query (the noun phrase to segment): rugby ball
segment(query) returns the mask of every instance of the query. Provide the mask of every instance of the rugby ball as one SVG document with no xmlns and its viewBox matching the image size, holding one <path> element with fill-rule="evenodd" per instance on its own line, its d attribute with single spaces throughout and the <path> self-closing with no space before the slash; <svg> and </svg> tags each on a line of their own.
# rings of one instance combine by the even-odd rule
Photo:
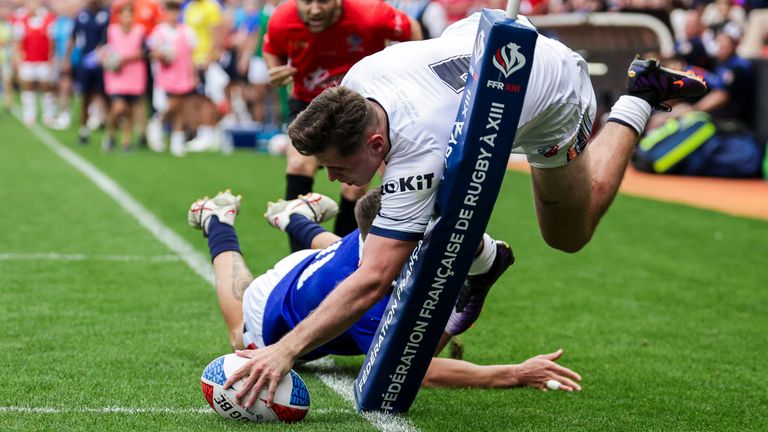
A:
<svg viewBox="0 0 768 432">
<path fill-rule="evenodd" d="M 243 384 L 242 380 L 236 382 L 229 389 L 224 390 L 223 386 L 227 379 L 231 375 L 249 360 L 232 353 L 220 357 L 214 360 L 205 368 L 201 377 L 201 388 L 206 400 L 213 410 L 225 419 L 244 420 L 259 422 L 281 422 L 288 423 L 300 421 L 305 417 L 309 409 L 310 399 L 308 390 L 304 382 L 298 374 L 292 370 L 278 383 L 272 407 L 267 408 L 266 403 L 268 393 L 266 388 L 262 390 L 255 404 L 247 409 L 240 404 L 236 397 L 237 391 L 242 388 Z"/>
</svg>

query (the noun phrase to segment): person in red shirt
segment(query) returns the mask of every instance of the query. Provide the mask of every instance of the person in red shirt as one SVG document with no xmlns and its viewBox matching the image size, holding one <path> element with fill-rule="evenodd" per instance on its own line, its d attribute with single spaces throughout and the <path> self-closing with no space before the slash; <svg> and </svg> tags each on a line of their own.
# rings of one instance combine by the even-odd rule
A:
<svg viewBox="0 0 768 432">
<path fill-rule="evenodd" d="M 270 82 L 274 85 L 286 85 L 293 82 L 293 90 L 289 103 L 291 122 L 318 95 L 326 88 L 338 85 L 346 72 L 359 60 L 386 47 L 387 41 L 421 40 L 422 30 L 415 21 L 385 2 L 378 0 L 289 0 L 276 8 L 269 22 L 263 48 L 264 59 L 269 67 Z M 314 158 L 303 156 L 289 145 L 287 150 L 286 199 L 290 200 L 312 191 L 313 179 L 318 167 Z M 340 208 L 334 231 L 337 235 L 344 236 L 356 228 L 354 213 L 355 202 L 367 188 L 342 185 Z M 295 251 L 301 247 L 292 242 L 290 247 Z"/>
<path fill-rule="evenodd" d="M 18 76 L 22 90 L 21 94 L 22 116 L 25 123 L 30 126 L 36 122 L 37 112 L 36 92 L 42 93 L 43 120 L 46 125 L 52 125 L 56 115 L 56 102 L 54 92 L 54 70 L 52 61 L 54 57 L 54 46 L 51 35 L 51 30 L 55 17 L 45 9 L 40 1 L 34 0 L 26 2 L 26 9 L 27 13 L 19 17 L 14 26 L 14 35 L 18 41 Z"/>
</svg>

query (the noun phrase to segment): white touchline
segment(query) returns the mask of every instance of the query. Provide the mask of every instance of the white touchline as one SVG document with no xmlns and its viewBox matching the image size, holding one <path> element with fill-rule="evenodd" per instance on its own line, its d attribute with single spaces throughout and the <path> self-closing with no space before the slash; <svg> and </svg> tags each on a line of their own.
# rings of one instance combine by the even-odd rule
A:
<svg viewBox="0 0 768 432">
<path fill-rule="evenodd" d="M 177 262 L 182 259 L 177 255 L 151 255 L 147 256 L 137 255 L 98 255 L 74 253 L 39 252 L 37 253 L 0 253 L 0 261 L 103 261 L 126 262 Z"/>
<path fill-rule="evenodd" d="M 88 178 L 121 206 L 155 237 L 172 251 L 179 255 L 188 266 L 210 284 L 214 286 L 215 280 L 210 260 L 167 226 L 112 179 L 89 162 L 68 148 L 39 126 L 35 125 L 28 129 L 56 154 L 69 163 Z M 379 430 L 383 432 L 411 432 L 417 430 L 408 419 L 400 416 L 376 413 L 364 413 L 363 417 Z M 318 373 L 318 377 L 326 384 L 346 400 L 354 405 L 353 385 L 354 379 L 336 374 Z M 331 359 L 325 359 L 325 364 L 333 363 Z M 18 112 L 13 114 L 21 122 Z"/>
<path fill-rule="evenodd" d="M 181 408 L 149 407 L 144 408 L 111 406 L 94 408 L 90 407 L 64 408 L 66 407 L 36 407 L 14 406 L 0 406 L 0 412 L 14 412 L 36 414 L 59 414 L 82 413 L 110 414 L 115 413 L 138 414 L 196 414 L 215 415 L 215 412 L 208 407 L 192 408 L 185 409 Z M 353 413 L 355 410 L 340 408 L 321 408 L 312 411 L 322 414 L 336 414 Z"/>
</svg>

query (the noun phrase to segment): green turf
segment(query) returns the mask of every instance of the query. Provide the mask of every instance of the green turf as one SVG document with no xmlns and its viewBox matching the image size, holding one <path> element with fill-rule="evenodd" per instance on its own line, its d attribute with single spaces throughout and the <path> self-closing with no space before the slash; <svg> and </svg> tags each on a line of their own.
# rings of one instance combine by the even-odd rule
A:
<svg viewBox="0 0 768 432">
<path fill-rule="evenodd" d="M 588 247 L 572 256 L 549 249 L 540 238 L 531 202 L 530 181 L 525 174 L 509 173 L 488 231 L 511 243 L 519 260 L 493 291 L 480 322 L 465 337 L 466 359 L 481 363 L 514 362 L 561 347 L 566 350 L 562 363 L 582 374 L 584 391 L 576 394 L 530 390 L 422 390 L 408 417 L 421 431 L 588 430 L 764 430 L 768 417 L 768 393 L 764 388 L 768 299 L 767 222 L 736 218 L 712 212 L 620 195 Z M 281 427 L 244 425 L 219 419 L 215 414 L 132 414 L 77 412 L 81 408 L 119 407 L 195 409 L 205 406 L 197 381 L 206 363 L 227 350 L 226 333 L 211 287 L 182 262 L 139 262 L 15 260 L 0 262 L 0 407 L 56 407 L 70 412 L 39 414 L 0 411 L 0 430 L 242 430 L 255 427 L 273 430 Z M 10 117 L 0 117 L 0 198 L 6 211 L 0 236 L 0 252 L 156 256 L 172 254 L 119 206 Z M 72 130 L 53 135 L 109 175 L 165 223 L 203 252 L 207 249 L 199 232 L 186 227 L 185 212 L 193 199 L 229 187 L 245 196 L 238 229 L 247 262 L 257 274 L 288 252 L 286 239 L 261 219 L 265 201 L 282 196 L 284 160 L 241 150 L 228 157 L 216 154 L 194 155 L 181 159 L 145 152 L 101 154 L 96 143 L 79 148 Z M 294 430 L 373 430 L 350 406 L 309 372 L 303 374 L 312 394 L 312 411 L 305 422 L 289 427 Z M 339 188 L 318 177 L 317 190 L 335 196 Z M 336 360 L 347 372 L 362 363 L 359 357 Z"/>
</svg>

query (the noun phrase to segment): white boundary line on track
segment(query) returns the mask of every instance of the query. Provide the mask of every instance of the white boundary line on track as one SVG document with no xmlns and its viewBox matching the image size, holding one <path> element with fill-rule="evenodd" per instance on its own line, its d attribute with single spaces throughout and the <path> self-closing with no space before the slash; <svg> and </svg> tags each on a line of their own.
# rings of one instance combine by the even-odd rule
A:
<svg viewBox="0 0 768 432">
<path fill-rule="evenodd" d="M 178 255 L 152 255 L 148 256 L 136 255 L 97 255 L 74 253 L 41 252 L 39 253 L 0 253 L 0 261 L 98 261 L 129 262 L 177 262 L 182 260 Z"/>
<path fill-rule="evenodd" d="M 132 216 L 156 238 L 179 256 L 194 271 L 210 284 L 214 285 L 215 280 L 210 260 L 177 234 L 112 179 L 92 164 L 67 147 L 40 126 L 35 125 L 28 129 L 51 150 L 87 177 Z M 415 432 L 419 430 L 406 417 L 377 413 L 364 413 L 363 417 L 381 432 Z M 338 374 L 318 373 L 318 377 L 327 385 L 354 406 L 355 401 L 353 393 L 354 379 Z M 326 359 L 324 364 L 332 364 L 332 360 Z M 13 115 L 22 123 L 17 112 Z"/>
</svg>

